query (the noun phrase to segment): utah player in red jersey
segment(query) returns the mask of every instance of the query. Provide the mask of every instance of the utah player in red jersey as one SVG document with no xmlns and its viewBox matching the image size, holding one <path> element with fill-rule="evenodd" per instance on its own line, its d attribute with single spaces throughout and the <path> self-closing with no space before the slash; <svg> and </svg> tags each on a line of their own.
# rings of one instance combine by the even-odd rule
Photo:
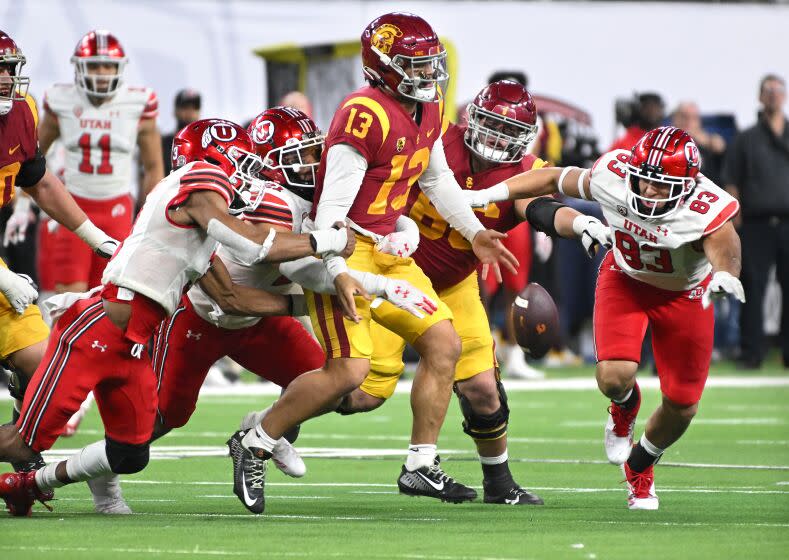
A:
<svg viewBox="0 0 789 560">
<path fill-rule="evenodd" d="M 117 242 L 93 224 L 68 193 L 58 178 L 46 170 L 45 159 L 39 148 L 37 132 L 38 114 L 35 103 L 27 93 L 30 80 L 21 73 L 26 60 L 16 43 L 5 33 L 0 31 L 0 205 L 5 206 L 12 203 L 19 194 L 15 187 L 21 187 L 48 215 L 74 234 L 100 256 L 107 260 L 117 247 Z M 34 303 L 38 295 L 28 279 L 11 272 L 0 259 L 0 290 L 4 297 L 0 297 L 0 358 L 15 370 L 13 394 L 20 402 L 28 381 L 43 357 L 49 330 L 43 321 L 39 309 Z M 15 464 L 15 468 L 27 468 L 23 461 Z M 15 419 L 19 411 L 18 405 L 14 412 Z"/>
<path fill-rule="evenodd" d="M 701 162 L 696 144 L 686 132 L 674 127 L 659 127 L 645 134 L 630 152 L 617 149 L 602 156 L 591 169 L 551 168 L 526 172 L 471 196 L 473 204 L 561 192 L 568 196 L 599 201 L 614 237 L 614 247 L 602 263 L 596 289 L 594 327 L 598 386 L 611 401 L 605 432 L 605 449 L 610 462 L 623 465 L 628 485 L 628 508 L 657 510 L 659 503 L 655 493 L 653 467 L 665 450 L 682 436 L 695 416 L 708 374 L 712 350 L 714 317 L 710 299 L 727 293 L 744 302 L 745 296 L 739 277 L 741 262 L 740 240 L 731 221 L 739 211 L 739 202 L 700 173 Z M 634 426 L 641 401 L 636 375 L 642 341 L 648 324 L 652 329 L 652 341 L 663 401 L 649 419 L 640 441 L 632 446 Z"/>
<path fill-rule="evenodd" d="M 353 241 L 346 228 L 312 232 L 309 236 L 278 232 L 270 227 L 256 228 L 227 214 L 236 197 L 247 200 L 250 184 L 262 165 L 246 130 L 234 123 L 216 118 L 189 124 L 174 140 L 174 159 L 178 169 L 161 181 L 148 197 L 130 235 L 112 257 L 103 275 L 103 285 L 85 294 L 61 294 L 48 300 L 57 320 L 43 361 L 36 371 L 25 396 L 22 412 L 15 426 L 0 426 L 0 460 L 25 460 L 53 445 L 68 418 L 74 413 L 90 390 L 94 392 L 105 427 L 105 440 L 92 444 L 67 460 L 30 473 L 0 475 L 0 491 L 13 515 L 29 515 L 34 499 L 48 500 L 54 488 L 107 475 L 139 472 L 147 464 L 156 411 L 156 381 L 145 346 L 158 325 L 176 310 L 185 288 L 211 270 L 211 261 L 220 243 L 242 263 L 287 260 L 330 251 L 351 254 Z M 270 295 L 271 311 L 283 314 L 289 308 L 284 297 Z"/>
<path fill-rule="evenodd" d="M 347 218 L 357 233 L 356 249 L 347 262 L 337 257 L 324 260 L 332 275 L 348 267 L 408 281 L 432 300 L 437 299 L 427 277 L 412 260 L 381 252 L 375 244 L 394 232 L 397 219 L 403 215 L 410 188 L 417 182 L 455 229 L 470 243 L 475 254 L 498 271 L 499 261 L 514 269 L 518 262 L 498 241 L 505 235 L 486 229 L 464 201 L 446 160 L 441 139 L 446 52 L 431 26 L 416 15 L 395 12 L 374 19 L 361 35 L 362 60 L 368 85 L 345 97 L 335 114 L 326 139 L 327 152 L 320 165 L 312 219 L 317 228 Z M 287 390 L 256 429 L 234 434 L 231 447 L 237 495 L 251 495 L 256 504 L 251 510 L 260 513 L 265 490 L 246 485 L 242 474 L 270 456 L 274 444 L 285 431 L 311 417 L 336 407 L 343 396 L 359 386 L 369 371 L 373 347 L 371 324 L 373 319 L 398 332 L 413 344 L 422 357 L 412 392 L 415 426 L 402 476 L 419 479 L 419 486 L 401 487 L 401 491 L 455 501 L 475 499 L 476 492 L 447 476 L 436 462 L 436 443 L 450 397 L 454 368 L 460 352 L 460 341 L 452 326 L 450 310 L 444 305 L 425 302 L 426 315 L 420 319 L 386 302 L 356 300 L 356 317 L 352 321 L 341 316 L 338 299 L 306 291 L 313 327 L 328 357 L 323 369 L 300 376 Z"/>
<path fill-rule="evenodd" d="M 510 412 L 504 386 L 500 380 L 488 318 L 480 298 L 476 268 L 479 263 L 469 243 L 450 227 L 423 193 L 413 190 L 409 200 L 409 216 L 417 222 L 421 235 L 420 243 L 412 257 L 427 275 L 441 300 L 452 311 L 454 326 L 462 341 L 462 352 L 455 371 L 455 391 L 464 417 L 463 431 L 474 439 L 482 466 L 485 503 L 520 505 L 542 504 L 542 500 L 516 483 L 508 466 L 507 433 Z M 469 106 L 467 126 L 449 125 L 443 136 L 446 159 L 458 182 L 473 191 L 483 189 L 526 170 L 542 168 L 545 162 L 526 152 L 536 133 L 536 105 L 525 87 L 513 81 L 498 81 L 484 88 Z M 588 251 L 608 242 L 607 228 L 601 223 L 553 200 L 544 198 L 492 204 L 477 210 L 482 223 L 491 230 L 508 231 L 526 219 L 540 231 L 571 238 L 580 237 Z M 361 386 L 345 399 L 339 411 L 345 413 L 373 410 L 391 396 L 404 369 L 402 356 L 405 345 L 403 338 L 375 323 L 372 328 L 374 347 L 371 370 Z"/>
<path fill-rule="evenodd" d="M 46 153 L 54 141 L 60 139 L 65 148 L 64 183 L 81 208 L 98 224 L 117 239 L 122 240 L 130 233 L 134 216 L 134 201 L 129 190 L 135 179 L 134 151 L 137 145 L 143 170 L 140 201 L 163 177 L 160 133 L 157 128 L 158 100 L 153 89 L 128 85 L 124 80 L 124 71 L 128 58 L 119 40 L 106 30 L 93 30 L 84 35 L 78 43 L 71 58 L 75 76 L 74 83 L 53 85 L 44 93 L 44 113 L 39 128 L 42 152 Z M 61 228 L 41 228 L 51 253 L 41 261 L 45 271 L 55 283 L 55 292 L 80 292 L 100 284 L 106 261 L 97 260 L 79 244 L 71 233 Z"/>
</svg>

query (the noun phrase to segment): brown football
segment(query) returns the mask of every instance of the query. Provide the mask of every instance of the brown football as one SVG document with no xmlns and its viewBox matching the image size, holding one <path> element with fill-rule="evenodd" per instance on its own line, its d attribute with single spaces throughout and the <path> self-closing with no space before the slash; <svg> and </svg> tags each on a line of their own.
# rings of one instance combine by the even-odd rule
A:
<svg viewBox="0 0 789 560">
<path fill-rule="evenodd" d="M 521 292 L 512 305 L 512 314 L 515 337 L 518 343 L 531 358 L 540 359 L 553 347 L 558 345 L 559 339 L 559 323 L 558 312 L 555 302 L 547 291 L 537 283 L 529 283 L 527 287 Z"/>
</svg>

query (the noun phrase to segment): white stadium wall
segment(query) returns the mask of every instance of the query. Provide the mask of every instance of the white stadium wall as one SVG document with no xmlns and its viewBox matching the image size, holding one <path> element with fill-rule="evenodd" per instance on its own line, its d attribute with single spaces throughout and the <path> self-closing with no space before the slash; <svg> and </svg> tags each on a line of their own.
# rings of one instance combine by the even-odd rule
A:
<svg viewBox="0 0 789 560">
<path fill-rule="evenodd" d="M 159 94 L 162 108 L 161 127 L 167 132 L 173 125 L 171 107 L 174 93 L 183 86 L 195 87 L 203 93 L 204 116 L 221 116 L 242 121 L 259 112 L 265 99 L 262 63 L 251 51 L 257 47 L 287 43 L 315 44 L 356 38 L 373 17 L 394 9 L 417 12 L 431 22 L 440 34 L 452 39 L 458 52 L 457 99 L 471 98 L 494 69 L 517 69 L 527 71 L 533 92 L 565 99 L 590 111 L 604 147 L 614 135 L 613 100 L 637 90 L 654 90 L 662 93 L 670 107 L 682 99 L 698 100 L 704 112 L 734 112 L 741 127 L 755 118 L 757 81 L 768 71 L 789 77 L 789 6 L 719 5 L 685 3 L 461 2 L 313 2 L 180 0 L 176 1 L 136 0 L 0 0 L 0 27 L 16 39 L 28 57 L 27 73 L 32 77 L 31 91 L 37 98 L 50 83 L 73 79 L 68 59 L 78 38 L 90 28 L 108 28 L 121 39 L 131 60 L 127 70 L 129 82 L 153 86 Z"/>
</svg>

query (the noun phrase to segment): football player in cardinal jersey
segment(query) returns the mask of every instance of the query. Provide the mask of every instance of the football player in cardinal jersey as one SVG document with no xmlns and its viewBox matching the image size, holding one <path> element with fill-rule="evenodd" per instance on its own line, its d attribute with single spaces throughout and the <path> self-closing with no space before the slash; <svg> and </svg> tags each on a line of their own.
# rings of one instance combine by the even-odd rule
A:
<svg viewBox="0 0 789 560">
<path fill-rule="evenodd" d="M 27 93 L 30 80 L 21 74 L 26 58 L 11 37 L 0 31 L 0 205 L 4 206 L 18 200 L 25 205 L 23 213 L 15 211 L 7 225 L 6 238 L 13 240 L 26 229 L 28 210 L 31 198 L 53 219 L 75 234 L 79 244 L 86 244 L 85 251 L 94 251 L 105 260 L 112 255 L 118 243 L 95 225 L 78 206 L 58 178 L 46 170 L 45 158 L 39 148 L 37 131 L 38 115 L 35 103 Z M 4 297 L 0 297 L 0 358 L 15 370 L 13 395 L 20 401 L 27 383 L 43 357 L 49 331 L 35 302 L 38 295 L 29 278 L 12 273 L 0 259 L 0 290 Z M 14 187 L 21 187 L 30 198 L 20 195 Z M 16 463 L 15 468 L 28 468 L 23 463 Z M 14 412 L 14 421 L 21 407 L 17 406 Z M 14 219 L 23 216 L 21 220 Z"/>
<path fill-rule="evenodd" d="M 371 321 L 376 320 L 410 341 L 423 358 L 417 372 L 412 397 L 415 425 L 403 475 L 416 484 L 400 487 L 403 492 L 459 502 L 476 498 L 476 492 L 445 475 L 436 459 L 436 443 L 451 394 L 454 369 L 460 350 L 460 341 L 451 324 L 451 313 L 446 305 L 432 306 L 437 298 L 426 276 L 411 259 L 384 253 L 376 244 L 395 231 L 397 219 L 403 214 L 409 190 L 422 177 L 420 186 L 439 210 L 470 244 L 480 259 L 498 269 L 499 261 L 515 268 L 517 261 L 499 242 L 504 235 L 485 228 L 463 200 L 460 189 L 446 163 L 442 142 L 443 88 L 448 77 L 445 69 L 446 51 L 431 26 L 417 15 L 393 12 L 374 19 L 361 35 L 362 61 L 368 85 L 345 97 L 333 118 L 326 140 L 327 152 L 321 162 L 311 217 L 316 227 L 348 218 L 357 233 L 357 246 L 347 263 L 337 256 L 324 260 L 331 275 L 348 267 L 408 281 L 430 298 L 425 307 L 429 314 L 420 319 L 386 302 L 356 300 L 357 321 L 342 318 L 336 298 L 306 291 L 312 324 L 328 358 L 323 369 L 303 375 L 291 384 L 257 428 L 233 435 L 238 453 L 233 453 L 237 486 L 245 482 L 237 475 L 253 463 L 268 459 L 277 440 L 290 428 L 338 405 L 343 396 L 359 386 L 369 371 L 373 347 Z M 246 486 L 245 493 L 262 502 L 264 489 Z"/>
<path fill-rule="evenodd" d="M 463 429 L 475 441 L 482 465 L 484 502 L 504 504 L 542 504 L 542 499 L 518 486 L 508 467 L 507 434 L 509 411 L 505 389 L 500 380 L 488 318 L 480 298 L 476 268 L 478 261 L 469 243 L 443 219 L 424 193 L 412 191 L 408 201 L 409 214 L 418 224 L 422 239 L 412 257 L 429 278 L 439 297 L 452 310 L 453 324 L 462 341 L 462 352 L 455 371 L 455 390 L 464 417 Z M 536 105 L 525 87 L 513 81 L 498 81 L 484 88 L 469 106 L 467 126 L 449 125 L 442 137 L 447 160 L 458 182 L 473 190 L 483 189 L 526 170 L 543 168 L 545 162 L 526 152 L 536 133 Z M 494 203 L 477 210 L 484 226 L 500 231 L 508 231 L 526 219 L 541 232 L 568 237 L 581 237 L 587 251 L 594 251 L 595 245 L 608 243 L 607 228 L 595 218 L 588 217 L 549 198 Z M 371 371 L 360 387 L 345 399 L 340 409 L 344 413 L 375 409 L 391 396 L 404 369 L 402 356 L 406 341 L 377 323 L 371 328 L 374 344 Z"/>
<path fill-rule="evenodd" d="M 216 278 L 211 275 L 191 288 L 170 317 L 161 324 L 154 335 L 153 366 L 158 382 L 158 410 L 153 439 L 185 425 L 194 412 L 200 389 L 211 365 L 224 356 L 228 356 L 253 373 L 284 388 L 301 373 L 321 368 L 325 359 L 320 345 L 295 317 L 307 315 L 303 297 L 294 296 L 293 316 L 261 317 L 270 314 L 270 297 L 260 291 L 287 295 L 297 290 L 289 278 L 294 278 L 316 291 L 333 293 L 335 287 L 321 275 L 325 270 L 318 260 L 311 257 L 281 264 L 265 262 L 250 265 L 242 263 L 226 248 L 220 247 L 216 254 L 226 266 L 232 285 L 203 286 Z M 248 127 L 258 155 L 265 159 L 261 175 L 267 180 L 256 193 L 262 199 L 238 216 L 256 228 L 299 233 L 303 218 L 311 209 L 314 190 L 314 170 L 320 160 L 324 138 L 313 121 L 302 112 L 286 107 L 275 107 L 259 114 Z M 99 513 L 131 513 L 123 500 L 116 475 L 88 481 Z M 290 476 L 302 477 L 306 468 L 287 440 L 282 437 L 273 450 L 273 460 L 278 467 Z M 408 287 L 394 279 L 357 277 L 370 293 L 386 297 L 386 291 L 396 292 L 386 283 Z M 262 413 L 247 415 L 241 428 L 251 429 L 262 419 Z M 382 282 L 383 290 L 376 291 L 377 282 Z M 247 478 L 254 478 L 255 472 L 247 472 Z"/>
<path fill-rule="evenodd" d="M 212 119 L 194 122 L 176 135 L 173 156 L 178 169 L 160 182 L 146 200 L 130 236 L 120 245 L 103 274 L 103 285 L 83 294 L 66 293 L 49 299 L 48 305 L 57 319 L 42 362 L 31 380 L 17 424 L 0 427 L 0 460 L 28 460 L 36 453 L 51 447 L 65 423 L 92 389 L 102 414 L 107 439 L 88 446 L 69 459 L 32 472 L 0 475 L 0 493 L 13 515 L 29 515 L 34 499 L 47 500 L 55 487 L 108 475 L 139 472 L 147 464 L 149 444 L 156 416 L 157 382 L 145 346 L 159 323 L 176 311 L 185 289 L 205 274 L 220 274 L 209 267 L 220 242 L 239 262 L 251 265 L 263 260 L 280 261 L 329 252 L 351 254 L 354 239 L 345 228 L 316 231 L 307 236 L 281 232 L 269 227 L 257 227 L 228 215 L 228 209 L 237 197 L 248 201 L 250 184 L 262 165 L 246 130 L 229 121 Z M 287 315 L 288 305 L 281 296 L 269 295 L 270 311 Z"/>
<path fill-rule="evenodd" d="M 140 159 L 144 170 L 141 200 L 163 177 L 160 134 L 157 127 L 158 101 L 155 92 L 149 88 L 129 86 L 125 83 L 123 75 L 127 60 L 123 47 L 115 36 L 104 30 L 94 30 L 80 39 L 71 58 L 75 73 L 74 83 L 53 85 L 44 94 L 44 114 L 39 127 L 42 152 L 46 153 L 55 140 L 61 139 L 66 151 L 64 183 L 79 205 L 94 221 L 119 240 L 125 239 L 131 230 L 134 213 L 134 201 L 130 193 L 130 186 L 134 180 L 133 158 L 135 145 L 139 147 Z M 56 292 L 80 292 L 100 284 L 106 261 L 97 260 L 79 244 L 70 232 L 57 227 L 52 233 L 45 227 L 50 255 L 43 263 L 55 283 Z"/>
<path fill-rule="evenodd" d="M 481 206 L 493 201 L 561 192 L 572 197 L 598 201 L 612 230 L 614 246 L 601 265 L 596 291 L 594 326 L 598 386 L 611 401 L 604 443 L 609 462 L 623 465 L 628 485 L 629 509 L 658 509 L 653 467 L 665 450 L 684 433 L 697 411 L 711 360 L 714 317 L 710 299 L 728 293 L 743 302 L 745 298 L 739 278 L 741 257 L 740 241 L 731 220 L 739 211 L 739 202 L 700 173 L 700 158 L 696 144 L 685 131 L 672 127 L 661 127 L 646 133 L 630 152 L 617 149 L 602 156 L 591 169 L 551 168 L 526 172 L 480 192 L 468 193 L 473 206 Z M 652 329 L 652 341 L 663 401 L 649 419 L 640 441 L 632 446 L 634 427 L 641 400 L 636 375 L 642 341 L 648 324 Z"/>
</svg>

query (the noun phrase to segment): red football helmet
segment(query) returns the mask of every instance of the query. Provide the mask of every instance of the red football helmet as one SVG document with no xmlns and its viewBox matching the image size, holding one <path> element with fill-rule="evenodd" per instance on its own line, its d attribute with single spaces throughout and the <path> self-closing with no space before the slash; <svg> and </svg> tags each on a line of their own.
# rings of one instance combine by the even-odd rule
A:
<svg viewBox="0 0 789 560">
<path fill-rule="evenodd" d="M 375 19 L 365 29 L 361 37 L 361 47 L 363 68 L 366 79 L 372 84 L 383 87 L 396 96 L 401 96 L 421 102 L 438 102 L 443 96 L 449 76 L 446 69 L 446 52 L 433 29 L 424 19 L 410 13 L 389 13 Z"/>
<path fill-rule="evenodd" d="M 113 95 L 121 85 L 123 71 L 127 62 L 124 50 L 117 38 L 105 30 L 89 31 L 78 43 L 71 60 L 75 68 L 75 84 L 88 95 L 98 97 L 108 97 Z M 115 66 L 115 74 L 100 74 L 96 72 L 96 65 L 110 64 Z"/>
<path fill-rule="evenodd" d="M 630 187 L 628 194 L 629 204 L 632 210 L 639 216 L 646 219 L 663 218 L 675 212 L 680 207 L 680 202 L 692 192 L 695 186 L 701 163 L 698 147 L 688 133 L 681 129 L 670 126 L 663 126 L 647 132 L 633 148 L 627 166 L 626 181 Z M 647 197 L 642 194 L 639 183 L 642 179 L 668 187 L 668 197 L 658 199 Z"/>
<path fill-rule="evenodd" d="M 171 156 L 172 168 L 175 170 L 193 161 L 204 161 L 218 166 L 226 173 L 235 192 L 246 205 L 253 199 L 254 182 L 262 168 L 262 161 L 255 151 L 253 143 L 246 130 L 238 124 L 222 119 L 205 119 L 191 123 L 178 132 L 173 139 Z"/>
<path fill-rule="evenodd" d="M 4 115 L 10 112 L 14 101 L 21 101 L 25 99 L 30 83 L 30 78 L 21 75 L 21 70 L 26 62 L 25 57 L 13 39 L 4 32 L 0 30 L 0 68 L 7 70 L 9 76 L 0 76 L 0 115 Z"/>
<path fill-rule="evenodd" d="M 523 85 L 513 81 L 502 80 L 493 83 L 484 88 L 468 107 L 468 125 L 464 139 L 467 146 L 479 156 L 489 161 L 499 163 L 514 163 L 522 160 L 529 145 L 538 133 L 536 105 L 531 95 Z"/>
<path fill-rule="evenodd" d="M 251 122 L 247 130 L 254 144 L 256 152 L 263 161 L 262 175 L 288 188 L 306 200 L 312 200 L 315 185 L 316 175 L 322 154 L 325 138 L 312 119 L 300 110 L 284 106 L 278 106 L 263 111 Z"/>
</svg>

